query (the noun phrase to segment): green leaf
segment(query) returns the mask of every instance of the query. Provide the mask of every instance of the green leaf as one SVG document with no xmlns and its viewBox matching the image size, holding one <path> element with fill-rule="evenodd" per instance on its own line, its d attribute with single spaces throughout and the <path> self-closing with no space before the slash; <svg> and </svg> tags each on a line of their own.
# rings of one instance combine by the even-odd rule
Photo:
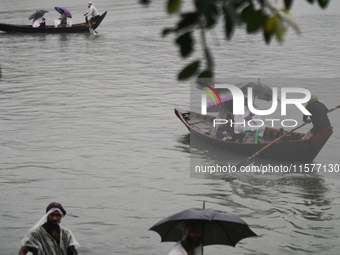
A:
<svg viewBox="0 0 340 255">
<path fill-rule="evenodd" d="M 212 72 L 210 71 L 212 70 L 205 70 L 201 72 L 197 78 L 199 79 L 200 78 L 212 78 L 213 76 Z"/>
<path fill-rule="evenodd" d="M 278 14 L 268 17 L 266 17 L 264 24 L 264 29 L 265 33 L 269 33 L 270 34 L 274 33 L 278 22 L 279 18 Z"/>
<path fill-rule="evenodd" d="M 291 6 L 292 6 L 293 0 L 284 0 L 285 8 L 288 10 L 290 10 Z"/>
<path fill-rule="evenodd" d="M 250 33 L 256 32 L 263 24 L 264 20 L 264 15 L 263 10 L 255 10 L 253 5 L 251 4 L 250 4 L 242 10 L 241 17 L 243 21 L 247 24 L 247 32 Z"/>
<path fill-rule="evenodd" d="M 173 14 L 180 11 L 181 4 L 181 0 L 168 0 L 167 9 L 168 14 Z"/>
<path fill-rule="evenodd" d="M 275 35 L 277 40 L 281 43 L 283 42 L 284 35 L 286 31 L 286 29 L 281 18 L 280 18 L 279 14 L 276 14 L 269 17 L 266 17 L 264 24 L 264 29 L 263 27 L 264 33 L 264 37 L 267 44 L 268 42 L 269 44 L 271 35 Z"/>
<path fill-rule="evenodd" d="M 283 42 L 283 38 L 286 30 L 283 24 L 282 25 L 282 21 L 279 19 L 276 25 L 275 29 L 275 33 L 276 39 L 279 40 L 277 41 L 281 43 Z"/>
<path fill-rule="evenodd" d="M 305 0 L 308 2 L 312 4 L 313 4 L 315 0 Z"/>
<path fill-rule="evenodd" d="M 251 15 L 247 21 L 247 32 L 249 33 L 253 33 L 257 31 L 258 29 L 262 27 L 264 20 L 264 16 L 261 10 L 258 10 L 253 12 L 249 15 Z"/>
<path fill-rule="evenodd" d="M 193 46 L 194 42 L 192 38 L 191 32 L 188 32 L 181 35 L 176 39 L 175 43 L 178 45 L 179 45 L 181 54 L 182 57 L 186 57 L 190 55 L 190 54 L 193 50 Z"/>
<path fill-rule="evenodd" d="M 184 28 L 186 28 L 196 24 L 198 24 L 199 20 L 199 16 L 197 12 L 192 12 L 188 13 L 185 13 L 181 15 L 182 19 L 178 22 L 176 30 L 178 31 Z"/>
<path fill-rule="evenodd" d="M 318 0 L 319 6 L 324 9 L 328 6 L 329 2 L 329 0 Z"/>
<path fill-rule="evenodd" d="M 264 38 L 265 42 L 269 45 L 271 41 L 273 34 L 274 33 L 264 32 Z"/>
<path fill-rule="evenodd" d="M 252 16 L 255 10 L 254 9 L 252 5 L 249 5 L 243 9 L 241 13 L 241 17 L 243 21 L 247 23 L 252 21 Z"/>
<path fill-rule="evenodd" d="M 199 67 L 201 61 L 197 60 L 188 65 L 180 72 L 178 76 L 178 80 L 185 80 L 189 78 L 194 75 L 197 71 Z"/>
</svg>

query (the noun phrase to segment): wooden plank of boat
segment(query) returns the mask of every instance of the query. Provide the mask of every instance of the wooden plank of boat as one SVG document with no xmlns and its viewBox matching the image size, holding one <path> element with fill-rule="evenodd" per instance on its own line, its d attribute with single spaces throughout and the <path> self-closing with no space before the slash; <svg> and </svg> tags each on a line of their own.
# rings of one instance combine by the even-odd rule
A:
<svg viewBox="0 0 340 255">
<path fill-rule="evenodd" d="M 281 135 L 280 130 L 273 128 L 267 128 L 263 140 L 259 143 L 236 143 L 235 140 L 221 140 L 214 137 L 211 131 L 213 130 L 212 123 L 214 116 L 204 115 L 197 113 L 183 110 L 175 108 L 175 113 L 176 115 L 193 135 L 204 141 L 227 150 L 247 155 L 252 155 Z M 310 139 L 305 140 L 301 140 L 303 133 L 294 132 L 283 140 L 278 141 L 272 145 L 270 150 L 264 150 L 260 156 L 263 157 L 282 160 L 293 161 L 299 161 L 310 162 L 314 160 L 333 132 L 333 128 L 329 127 L 324 129 L 315 135 Z M 200 126 L 195 125 L 190 123 L 200 123 Z"/>
<path fill-rule="evenodd" d="M 53 26 L 49 26 L 33 28 L 31 25 L 17 25 L 0 23 L 0 31 L 2 31 L 10 33 L 35 33 L 33 34 L 40 33 L 50 34 L 59 33 L 82 33 L 89 32 L 89 26 L 90 25 L 85 22 L 83 23 L 73 24 L 72 26 L 68 27 L 60 28 L 56 28 Z M 102 21 L 105 17 L 107 13 L 106 10 L 101 16 L 99 19 L 94 22 L 91 23 L 92 27 L 92 29 L 96 29 L 101 23 Z"/>
</svg>

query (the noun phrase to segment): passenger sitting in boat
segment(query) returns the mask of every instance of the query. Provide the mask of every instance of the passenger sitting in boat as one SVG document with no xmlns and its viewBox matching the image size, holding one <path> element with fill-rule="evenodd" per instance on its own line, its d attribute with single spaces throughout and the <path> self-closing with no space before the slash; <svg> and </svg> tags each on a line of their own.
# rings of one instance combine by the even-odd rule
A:
<svg viewBox="0 0 340 255">
<path fill-rule="evenodd" d="M 61 15 L 59 19 L 60 21 L 60 25 L 59 23 L 58 28 L 62 28 L 66 27 L 67 23 L 67 18 L 64 12 L 64 10 L 60 9 L 60 13 Z"/>
<path fill-rule="evenodd" d="M 39 27 L 45 27 L 46 24 L 45 19 L 44 17 L 40 17 L 42 18 L 34 19 L 32 23 L 32 27 L 36 28 Z"/>
<path fill-rule="evenodd" d="M 317 133 L 323 129 L 331 126 L 327 113 L 339 107 L 340 106 L 334 107 L 336 108 L 329 109 L 322 103 L 318 101 L 318 97 L 314 94 L 312 94 L 310 99 L 307 103 L 306 108 L 311 114 L 311 116 L 303 115 L 303 121 L 308 123 L 312 122 L 313 126 L 313 128 L 308 131 L 302 138 L 302 140 L 310 139 L 313 135 Z"/>
<path fill-rule="evenodd" d="M 234 132 L 236 136 L 236 142 L 240 142 L 242 140 L 243 134 L 247 131 L 253 131 L 258 130 L 259 136 L 259 137 L 263 137 L 266 128 L 265 126 L 261 120 L 260 116 L 254 115 L 256 114 L 251 113 L 248 107 L 248 99 L 246 96 L 244 99 L 244 114 L 242 115 L 234 115 Z"/>
</svg>

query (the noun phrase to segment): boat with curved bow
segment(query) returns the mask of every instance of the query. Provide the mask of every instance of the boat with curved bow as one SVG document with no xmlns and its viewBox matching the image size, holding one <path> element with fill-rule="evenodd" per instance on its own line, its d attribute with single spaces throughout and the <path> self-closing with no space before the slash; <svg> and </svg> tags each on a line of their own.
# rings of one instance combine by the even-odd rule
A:
<svg viewBox="0 0 340 255">
<path fill-rule="evenodd" d="M 272 128 L 266 128 L 263 139 L 257 142 L 236 142 L 235 138 L 219 136 L 214 135 L 213 120 L 217 117 L 210 115 L 203 115 L 199 113 L 178 109 L 174 109 L 176 115 L 190 132 L 190 134 L 208 143 L 230 151 L 247 155 L 252 155 L 259 151 L 267 145 L 282 135 L 283 130 Z M 320 131 L 309 139 L 305 140 L 300 139 L 305 135 L 303 133 L 293 132 L 283 139 L 272 144 L 269 149 L 263 151 L 259 156 L 274 159 L 292 161 L 298 161 L 309 162 L 313 161 L 332 134 L 334 129 L 331 126 Z"/>
<path fill-rule="evenodd" d="M 98 19 L 92 22 L 91 21 L 91 26 L 86 22 L 82 23 L 74 24 L 71 26 L 60 28 L 50 25 L 42 27 L 33 27 L 30 25 L 17 25 L 0 23 L 0 31 L 2 31 L 10 33 L 35 33 L 33 34 L 40 33 L 50 34 L 67 33 L 82 33 L 89 32 L 89 28 L 95 29 L 99 26 L 105 17 L 107 13 L 106 10 Z"/>
</svg>

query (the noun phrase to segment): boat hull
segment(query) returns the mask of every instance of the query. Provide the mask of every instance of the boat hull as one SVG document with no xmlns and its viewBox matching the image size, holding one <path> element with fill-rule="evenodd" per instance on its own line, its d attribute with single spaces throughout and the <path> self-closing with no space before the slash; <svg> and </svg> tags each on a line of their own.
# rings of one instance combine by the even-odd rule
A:
<svg viewBox="0 0 340 255">
<path fill-rule="evenodd" d="M 280 160 L 310 162 L 314 160 L 333 132 L 333 128 L 329 127 L 324 129 L 315 135 L 310 139 L 304 140 L 282 141 L 272 144 L 269 148 L 264 150 L 259 156 L 262 157 Z M 193 114 L 189 111 L 185 111 L 180 109 L 175 109 L 175 114 L 189 130 L 191 135 L 193 135 L 203 141 L 226 150 L 247 155 L 253 155 L 269 143 L 248 144 L 246 143 L 237 143 L 233 141 L 226 141 L 215 138 L 210 134 L 208 134 L 207 129 L 204 130 L 189 123 L 184 114 Z M 304 134 L 298 133 L 292 133 L 300 137 Z M 200 114 L 194 112 L 195 116 L 199 116 Z M 203 119 L 209 117 L 202 116 Z"/>
<path fill-rule="evenodd" d="M 53 27 L 55 26 L 49 26 L 33 28 L 31 25 L 17 25 L 0 23 L 0 30 L 9 33 L 16 33 L 37 34 L 50 34 L 71 33 L 82 33 L 89 32 L 89 25 L 85 22 L 83 23 L 75 24 L 70 27 L 58 28 Z M 104 12 L 99 19 L 95 22 L 91 23 L 92 28 L 95 29 L 100 25 L 102 21 L 105 17 L 107 13 L 108 12 Z"/>
</svg>

